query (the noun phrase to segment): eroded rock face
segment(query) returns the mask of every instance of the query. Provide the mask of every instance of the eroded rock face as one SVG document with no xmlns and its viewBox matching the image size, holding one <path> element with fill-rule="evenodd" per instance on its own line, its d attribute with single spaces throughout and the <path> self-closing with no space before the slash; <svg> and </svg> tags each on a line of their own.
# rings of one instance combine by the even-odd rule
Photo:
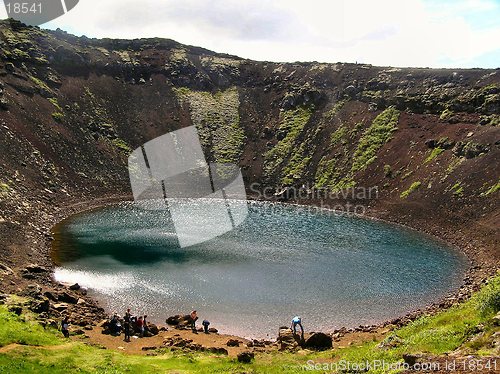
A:
<svg viewBox="0 0 500 374">
<path fill-rule="evenodd" d="M 294 334 L 290 329 L 285 327 L 280 327 L 279 334 L 277 340 L 280 350 L 295 350 L 299 347 L 302 342 L 301 336 Z M 254 345 L 255 347 L 255 342 Z"/>
<path fill-rule="evenodd" d="M 292 86 L 292 88 L 283 98 L 280 104 L 280 108 L 287 110 L 293 109 L 302 106 L 307 106 L 311 105 L 320 106 L 326 102 L 326 97 L 325 93 L 319 90 L 308 85 L 303 86 Z"/>
<path fill-rule="evenodd" d="M 453 149 L 453 153 L 458 156 L 464 157 L 468 159 L 474 158 L 482 154 L 489 152 L 490 146 L 486 144 L 482 144 L 469 141 L 468 142 L 460 141 L 455 146 Z"/>
</svg>

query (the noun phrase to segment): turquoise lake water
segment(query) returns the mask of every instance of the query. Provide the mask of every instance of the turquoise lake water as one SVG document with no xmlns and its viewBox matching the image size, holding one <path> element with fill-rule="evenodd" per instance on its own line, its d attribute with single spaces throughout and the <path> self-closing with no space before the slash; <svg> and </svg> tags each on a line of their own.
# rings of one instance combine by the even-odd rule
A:
<svg viewBox="0 0 500 374">
<path fill-rule="evenodd" d="M 186 248 L 179 246 L 170 215 L 166 210 L 144 210 L 131 203 L 124 203 L 71 217 L 55 227 L 53 257 L 58 265 L 54 277 L 61 282 L 77 282 L 88 289 L 107 311 L 122 314 L 129 306 L 136 314 L 147 314 L 150 320 L 163 323 L 168 316 L 197 310 L 201 320 L 207 319 L 222 332 L 248 337 L 275 337 L 280 325 L 289 325 L 293 316 L 300 315 L 307 331 L 329 331 L 342 326 L 350 327 L 380 322 L 396 317 L 435 301 L 460 285 L 467 262 L 462 255 L 429 237 L 407 229 L 377 221 L 289 205 L 258 202 L 250 202 L 247 219 L 235 229 L 211 240 Z M 191 202 L 194 214 L 201 209 L 212 209 L 211 202 Z"/>
</svg>

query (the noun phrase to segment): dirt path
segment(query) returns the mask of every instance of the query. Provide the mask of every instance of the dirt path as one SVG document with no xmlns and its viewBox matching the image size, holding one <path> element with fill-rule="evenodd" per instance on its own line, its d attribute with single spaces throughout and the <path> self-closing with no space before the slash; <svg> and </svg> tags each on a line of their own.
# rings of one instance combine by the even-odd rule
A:
<svg viewBox="0 0 500 374">
<path fill-rule="evenodd" d="M 94 330 L 86 332 L 89 343 L 101 346 L 110 349 L 118 350 L 128 354 L 137 354 L 144 355 L 154 348 L 169 347 L 164 345 L 164 341 L 170 339 L 177 339 L 192 340 L 192 344 L 199 344 L 206 348 L 225 348 L 228 352 L 229 356 L 234 356 L 243 351 L 251 349 L 257 352 L 268 352 L 278 350 L 278 345 L 274 344 L 268 344 L 263 347 L 248 348 L 247 344 L 249 340 L 239 337 L 231 335 L 217 334 L 213 333 L 209 334 L 199 333 L 195 334 L 188 330 L 179 330 L 171 328 L 167 331 L 161 331 L 157 336 L 141 338 L 132 337 L 130 342 L 125 342 L 123 334 L 119 336 L 104 335 L 101 328 L 97 327 Z M 386 334 L 390 333 L 388 328 L 381 328 L 371 332 L 357 332 L 349 333 L 334 341 L 334 349 L 343 348 L 351 345 L 383 338 Z M 228 347 L 227 342 L 231 339 L 240 341 L 239 347 Z"/>
<path fill-rule="evenodd" d="M 158 348 L 165 347 L 164 341 L 170 338 L 187 340 L 191 340 L 195 344 L 200 344 L 204 347 L 209 348 L 225 348 L 228 352 L 229 356 L 235 356 L 239 353 L 247 349 L 246 344 L 250 341 L 236 336 L 211 333 L 212 334 L 205 334 L 200 332 L 196 334 L 188 330 L 169 329 L 168 331 L 161 331 L 157 336 L 141 338 L 136 337 L 132 337 L 130 342 L 125 342 L 123 333 L 121 336 L 114 336 L 102 334 L 102 329 L 98 327 L 91 331 L 87 331 L 86 334 L 89 338 L 90 343 L 102 346 L 107 348 L 121 351 L 128 354 L 147 354 L 153 347 Z M 226 343 L 231 339 L 235 339 L 241 342 L 239 347 L 228 347 Z M 143 350 L 144 347 L 149 349 Z"/>
</svg>

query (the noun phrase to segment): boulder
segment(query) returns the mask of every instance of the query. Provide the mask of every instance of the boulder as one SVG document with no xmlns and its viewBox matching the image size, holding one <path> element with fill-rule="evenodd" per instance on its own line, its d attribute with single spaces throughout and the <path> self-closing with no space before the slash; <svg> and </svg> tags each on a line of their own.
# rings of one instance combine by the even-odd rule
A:
<svg viewBox="0 0 500 374">
<path fill-rule="evenodd" d="M 23 309 L 22 307 L 18 305 L 13 305 L 15 306 L 10 306 L 8 309 L 8 311 L 17 315 L 21 315 Z"/>
<path fill-rule="evenodd" d="M 262 348 L 266 345 L 264 341 L 260 340 L 253 339 L 252 343 L 254 347 L 258 347 Z"/>
<path fill-rule="evenodd" d="M 158 335 L 159 331 L 159 328 L 155 324 L 148 322 L 147 323 L 147 330 L 153 335 Z"/>
<path fill-rule="evenodd" d="M 403 342 L 404 341 L 395 335 L 391 335 L 385 339 L 380 343 L 377 346 L 377 348 L 382 349 L 391 349 L 400 346 Z"/>
<path fill-rule="evenodd" d="M 98 324 L 99 327 L 105 328 L 109 326 L 109 320 L 105 319 L 103 320 L 101 320 Z"/>
<path fill-rule="evenodd" d="M 480 154 L 489 152 L 490 148 L 487 144 L 483 144 L 471 142 L 461 142 L 456 143 L 453 149 L 453 153 L 457 156 L 461 156 L 469 159 L 474 158 L 480 155 Z"/>
<path fill-rule="evenodd" d="M 39 313 L 48 312 L 50 306 L 49 299 L 44 297 L 42 300 L 35 300 L 31 303 L 30 310 L 31 310 L 36 313 Z"/>
<path fill-rule="evenodd" d="M 493 324 L 496 326 L 500 326 L 500 312 L 498 312 L 493 318 Z"/>
<path fill-rule="evenodd" d="M 171 316 L 166 319 L 166 323 L 169 325 L 175 326 L 179 324 L 182 319 L 183 321 L 185 316 L 179 315 L 174 315 L 176 316 Z"/>
<path fill-rule="evenodd" d="M 222 347 L 211 347 L 207 349 L 207 351 L 215 354 L 219 354 L 228 355 L 228 350 Z"/>
<path fill-rule="evenodd" d="M 55 303 L 57 304 L 53 304 L 53 308 L 60 312 L 61 312 L 67 309 L 70 306 L 66 303 Z"/>
<path fill-rule="evenodd" d="M 29 273 L 44 273 L 49 271 L 48 269 L 40 265 L 36 264 L 31 264 L 27 266 L 26 267 L 24 270 Z"/>
<path fill-rule="evenodd" d="M 412 367 L 416 364 L 421 357 L 420 355 L 416 355 L 406 353 L 402 356 L 405 363 Z"/>
<path fill-rule="evenodd" d="M 78 298 L 66 292 L 65 292 L 58 294 L 58 301 L 73 304 L 77 304 L 78 300 Z"/>
<path fill-rule="evenodd" d="M 331 349 L 333 345 L 332 341 L 332 337 L 330 335 L 320 332 L 316 332 L 311 335 L 305 342 L 304 346 L 307 348 L 318 350 L 322 350 Z"/>
<path fill-rule="evenodd" d="M 9 108 L 9 101 L 4 97 L 0 97 L 0 109 L 4 110 L 8 110 Z"/>
<path fill-rule="evenodd" d="M 49 300 L 54 301 L 58 301 L 57 296 L 54 292 L 50 291 L 46 291 L 45 293 L 44 291 L 44 296 L 48 298 Z"/>
<path fill-rule="evenodd" d="M 80 289 L 81 288 L 79 284 L 77 283 L 74 284 L 70 286 L 69 285 L 69 289 L 75 291 Z"/>
<path fill-rule="evenodd" d="M 277 341 L 280 350 L 293 350 L 297 348 L 301 342 L 300 336 L 294 334 L 289 328 L 285 327 L 281 327 L 278 336 Z M 253 343 L 254 346 L 261 346 L 257 340 L 254 340 Z"/>
<path fill-rule="evenodd" d="M 27 296 L 35 299 L 39 299 L 42 298 L 42 288 L 37 284 L 29 284 L 21 294 L 23 296 Z"/>
<path fill-rule="evenodd" d="M 9 267 L 6 265 L 2 263 L 0 263 L 0 275 L 10 275 L 14 274 L 13 270 Z"/>
<path fill-rule="evenodd" d="M 229 347 L 239 347 L 240 343 L 240 341 L 236 339 L 229 339 L 226 344 Z"/>
<path fill-rule="evenodd" d="M 249 351 L 245 351 L 238 354 L 237 357 L 238 362 L 245 363 L 250 363 L 254 358 L 254 353 Z"/>
<path fill-rule="evenodd" d="M 209 333 L 218 333 L 218 330 L 215 328 L 212 327 L 208 329 Z"/>
<path fill-rule="evenodd" d="M 15 70 L 15 65 L 13 63 L 9 62 L 8 61 L 5 65 L 5 69 L 9 72 L 14 72 Z"/>
<path fill-rule="evenodd" d="M 53 328 L 58 328 L 58 324 L 55 320 L 51 319 L 47 319 L 49 320 L 46 320 L 47 325 L 51 326 Z"/>
</svg>

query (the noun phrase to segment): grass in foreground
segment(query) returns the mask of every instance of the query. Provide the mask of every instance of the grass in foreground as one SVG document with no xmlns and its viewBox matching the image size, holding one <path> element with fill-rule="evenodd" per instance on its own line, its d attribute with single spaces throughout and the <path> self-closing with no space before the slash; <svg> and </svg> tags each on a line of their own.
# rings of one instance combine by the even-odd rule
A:
<svg viewBox="0 0 500 374">
<path fill-rule="evenodd" d="M 396 330 L 386 337 L 381 348 L 380 341 L 366 342 L 362 344 L 319 353 L 308 353 L 303 351 L 296 354 L 284 353 L 259 354 L 253 364 L 240 364 L 235 359 L 211 354 L 173 352 L 165 350 L 152 357 L 129 355 L 85 344 L 83 339 L 79 341 L 69 341 L 60 337 L 60 333 L 51 328 L 43 329 L 33 320 L 34 316 L 28 313 L 19 317 L 9 312 L 6 306 L 0 305 L 0 368 L 0 373 L 64 373 L 77 371 L 83 373 L 148 373 L 171 372 L 206 373 L 288 373 L 303 372 L 308 362 L 325 363 L 344 361 L 354 363 L 361 363 L 366 361 L 383 360 L 388 363 L 402 362 L 402 354 L 407 353 L 441 354 L 453 351 L 460 347 L 474 354 L 487 355 L 492 353 L 487 341 L 488 337 L 500 329 L 493 324 L 493 317 L 500 309 L 500 275 L 497 275 L 467 302 L 433 316 L 425 316 L 402 328 Z M 485 331 L 481 339 L 470 339 L 477 333 L 479 328 Z M 12 346 L 13 342 L 23 346 Z"/>
</svg>

